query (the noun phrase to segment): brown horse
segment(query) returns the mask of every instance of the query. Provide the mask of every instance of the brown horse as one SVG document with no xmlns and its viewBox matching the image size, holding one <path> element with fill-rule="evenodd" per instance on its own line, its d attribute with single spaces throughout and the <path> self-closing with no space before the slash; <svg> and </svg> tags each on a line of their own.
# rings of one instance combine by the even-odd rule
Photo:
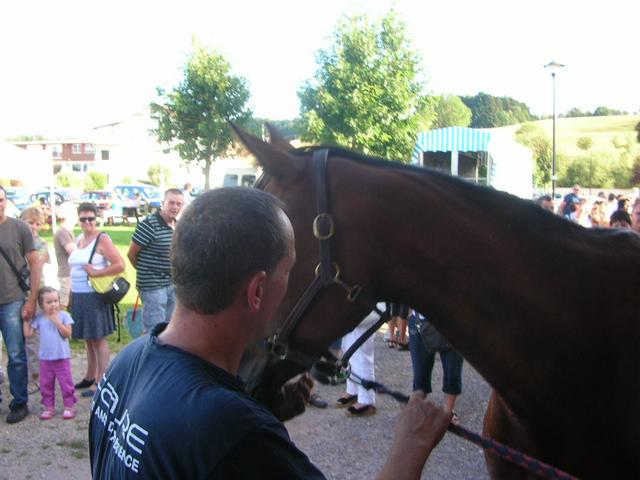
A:
<svg viewBox="0 0 640 480">
<path fill-rule="evenodd" d="M 639 360 L 635 350 L 640 344 L 640 309 L 638 299 L 640 280 L 640 236 L 630 232 L 585 229 L 513 196 L 429 170 L 371 158 L 341 149 L 330 149 L 326 177 L 329 209 L 335 226 L 330 252 L 344 282 L 358 285 L 373 298 L 407 304 L 428 315 L 438 328 L 495 389 L 485 417 L 484 434 L 579 477 L 586 478 L 629 478 L 640 474 Z M 316 211 L 312 149 L 294 149 L 273 130 L 269 144 L 238 130 L 239 138 L 256 157 L 270 178 L 263 187 L 283 200 L 295 230 L 298 261 L 291 274 L 290 287 L 279 314 L 284 318 L 312 280 L 319 256 L 318 241 L 311 230 Z M 317 358 L 332 340 L 351 330 L 367 312 L 365 308 L 347 299 L 343 289 L 334 284 L 317 292 L 288 341 L 289 347 Z M 264 398 L 302 368 L 293 362 L 271 360 L 260 377 L 256 392 Z M 488 469 L 493 478 L 528 478 L 524 471 L 487 454 Z"/>
</svg>

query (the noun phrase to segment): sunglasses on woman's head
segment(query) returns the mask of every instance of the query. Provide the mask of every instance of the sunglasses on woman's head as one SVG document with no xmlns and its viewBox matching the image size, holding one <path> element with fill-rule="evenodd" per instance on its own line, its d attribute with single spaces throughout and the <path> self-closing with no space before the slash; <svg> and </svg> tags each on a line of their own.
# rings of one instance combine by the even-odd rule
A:
<svg viewBox="0 0 640 480">
<path fill-rule="evenodd" d="M 96 220 L 96 219 L 95 215 L 94 217 L 79 217 L 79 222 L 84 223 L 88 221 L 88 222 L 92 222 Z"/>
</svg>

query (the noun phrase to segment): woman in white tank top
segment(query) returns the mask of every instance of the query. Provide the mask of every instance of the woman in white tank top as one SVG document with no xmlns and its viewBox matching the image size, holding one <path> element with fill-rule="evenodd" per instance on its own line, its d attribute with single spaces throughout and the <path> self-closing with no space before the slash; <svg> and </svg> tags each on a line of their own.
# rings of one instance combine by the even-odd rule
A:
<svg viewBox="0 0 640 480">
<path fill-rule="evenodd" d="M 85 340 L 87 348 L 87 371 L 82 381 L 75 385 L 77 389 L 88 388 L 81 396 L 92 397 L 96 387 L 96 383 L 100 381 L 108 365 L 109 359 L 109 350 L 107 338 L 115 329 L 115 324 L 110 306 L 103 303 L 99 295 L 94 291 L 89 282 L 89 277 L 98 277 L 117 274 L 123 272 L 125 268 L 124 261 L 108 235 L 98 230 L 96 225 L 97 209 L 92 203 L 82 203 L 78 209 L 78 218 L 82 231 L 76 242 L 77 248 L 69 255 L 72 299 L 71 313 L 75 323 L 72 333 L 72 338 Z M 89 259 L 95 245 L 95 251 L 90 265 Z"/>
</svg>

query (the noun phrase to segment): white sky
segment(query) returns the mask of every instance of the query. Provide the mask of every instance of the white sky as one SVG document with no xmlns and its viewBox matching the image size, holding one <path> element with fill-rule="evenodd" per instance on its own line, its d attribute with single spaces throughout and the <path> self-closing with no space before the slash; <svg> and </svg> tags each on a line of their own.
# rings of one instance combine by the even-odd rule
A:
<svg viewBox="0 0 640 480">
<path fill-rule="evenodd" d="M 144 108 L 153 99 L 156 85 L 170 88 L 178 82 L 194 34 L 206 45 L 218 49 L 231 63 L 234 73 L 248 78 L 255 116 L 279 119 L 298 116 L 297 89 L 315 73 L 315 51 L 329 45 L 329 38 L 341 13 L 366 13 L 377 18 L 393 5 L 407 24 L 414 48 L 421 54 L 430 92 L 473 95 L 481 91 L 498 96 L 510 96 L 527 104 L 535 114 L 552 113 L 552 81 L 543 65 L 553 60 L 567 65 L 557 76 L 557 109 L 561 113 L 575 106 L 589 111 L 601 105 L 633 112 L 640 110 L 640 71 L 637 30 L 640 7 L 638 0 L 538 0 L 534 1 L 468 0 L 395 0 L 325 0 L 319 1 L 291 0 L 173 1 L 17 0 L 1 2 L 0 13 L 0 136 L 40 133 L 50 135 L 73 136 L 101 124 L 119 121 Z"/>
</svg>

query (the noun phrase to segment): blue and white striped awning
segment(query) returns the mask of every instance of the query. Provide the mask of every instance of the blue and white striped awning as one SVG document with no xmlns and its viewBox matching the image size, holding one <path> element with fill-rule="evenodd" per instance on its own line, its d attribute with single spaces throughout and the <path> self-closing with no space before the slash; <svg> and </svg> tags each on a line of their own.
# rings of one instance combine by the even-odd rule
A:
<svg viewBox="0 0 640 480">
<path fill-rule="evenodd" d="M 470 152 L 488 151 L 488 147 L 491 136 L 490 131 L 461 127 L 449 127 L 445 128 L 422 132 L 418 136 L 417 142 L 412 157 L 412 163 L 416 164 L 420 164 L 421 154 L 424 152 L 449 152 L 453 151 Z"/>
</svg>

